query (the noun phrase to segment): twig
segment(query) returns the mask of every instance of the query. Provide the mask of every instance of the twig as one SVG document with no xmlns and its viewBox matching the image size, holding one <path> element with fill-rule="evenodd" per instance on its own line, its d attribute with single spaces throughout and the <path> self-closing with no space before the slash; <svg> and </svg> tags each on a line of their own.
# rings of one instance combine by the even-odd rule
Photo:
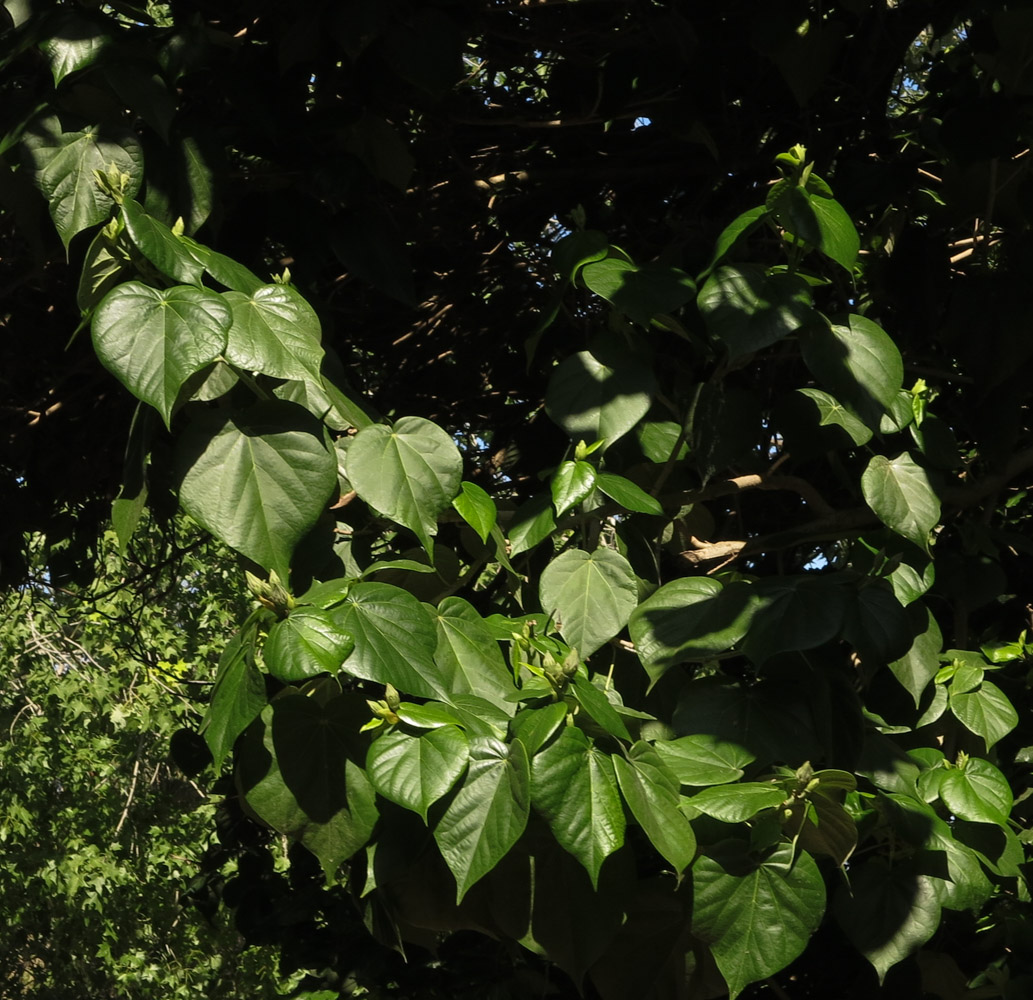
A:
<svg viewBox="0 0 1033 1000">
<path fill-rule="evenodd" d="M 115 829 L 115 836 L 118 836 L 125 822 L 134 797 L 140 769 L 140 751 L 142 747 L 143 739 L 143 735 L 138 742 L 136 758 L 134 764 L 131 783 L 124 808 Z"/>
</svg>

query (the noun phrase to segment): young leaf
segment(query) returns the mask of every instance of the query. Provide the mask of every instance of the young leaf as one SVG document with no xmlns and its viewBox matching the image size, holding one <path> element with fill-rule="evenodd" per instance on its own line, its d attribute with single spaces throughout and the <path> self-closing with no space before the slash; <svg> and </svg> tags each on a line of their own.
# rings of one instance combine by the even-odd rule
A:
<svg viewBox="0 0 1033 1000">
<path fill-rule="evenodd" d="M 576 675 L 573 681 L 574 694 L 582 708 L 598 725 L 611 735 L 630 742 L 631 736 L 621 717 L 605 693 L 598 687 L 582 676 Z"/>
<path fill-rule="evenodd" d="M 906 452 L 891 461 L 882 455 L 873 456 L 861 478 L 862 493 L 869 506 L 884 524 L 925 551 L 929 552 L 929 534 L 940 519 L 940 505 L 927 474 Z"/>
<path fill-rule="evenodd" d="M 642 513 L 656 515 L 663 515 L 662 505 L 654 498 L 628 479 L 609 473 L 601 472 L 596 475 L 595 482 L 596 487 L 627 510 Z"/>
<path fill-rule="evenodd" d="M 93 343 L 101 361 L 134 395 L 157 408 L 168 427 L 181 389 L 188 378 L 218 358 L 225 348 L 231 318 L 230 311 L 218 294 L 201 288 L 178 286 L 162 290 L 152 288 L 139 282 L 128 282 L 113 289 L 98 306 L 92 321 Z"/>
<path fill-rule="evenodd" d="M 473 884 L 498 865 L 524 832 L 530 811 L 530 769 L 526 750 L 518 738 L 508 745 L 496 739 L 474 741 L 470 747 L 470 764 L 462 785 L 435 826 L 434 836 L 443 857 L 456 879 L 458 904 Z"/>
<path fill-rule="evenodd" d="M 452 501 L 452 506 L 477 533 L 485 544 L 497 520 L 497 511 L 493 500 L 483 489 L 475 484 L 463 481 L 461 485 L 461 492 Z"/>
<path fill-rule="evenodd" d="M 583 461 L 564 461 L 555 472 L 551 484 L 552 499 L 558 517 L 588 497 L 594 487 L 596 476 L 596 470 L 590 463 Z"/>
<path fill-rule="evenodd" d="M 543 609 L 557 616 L 564 640 L 586 658 L 623 628 L 637 604 L 638 594 L 634 574 L 630 564 L 624 557 L 610 549 L 598 548 L 592 554 L 579 549 L 571 549 L 562 553 L 548 565 L 541 575 L 539 594 Z"/>
<path fill-rule="evenodd" d="M 381 513 L 413 531 L 428 552 L 432 552 L 431 538 L 437 532 L 437 516 L 449 507 L 460 487 L 463 458 L 447 433 L 431 421 L 417 417 L 403 417 L 392 428 L 379 423 L 362 429 L 352 441 L 347 452 L 346 467 L 348 479 L 360 497 Z"/>
</svg>

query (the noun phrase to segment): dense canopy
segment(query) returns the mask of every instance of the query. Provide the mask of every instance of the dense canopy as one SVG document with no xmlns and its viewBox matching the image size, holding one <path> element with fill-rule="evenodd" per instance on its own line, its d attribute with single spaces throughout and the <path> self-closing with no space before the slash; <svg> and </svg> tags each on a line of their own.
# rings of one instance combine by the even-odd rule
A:
<svg viewBox="0 0 1033 1000">
<path fill-rule="evenodd" d="M 109 524 L 141 588 L 189 575 L 176 526 L 183 514 L 238 554 L 257 605 L 196 680 L 216 683 L 186 770 L 220 795 L 220 853 L 206 883 L 221 894 L 223 865 L 241 863 L 223 898 L 250 942 L 276 947 L 313 995 L 458 995 L 701 998 L 771 987 L 790 996 L 960 995 L 966 983 L 1018 998 L 1029 986 L 1030 559 L 1029 287 L 1033 213 L 1033 5 L 995 0 L 729 0 L 504 0 L 84 3 L 8 0 L 0 11 L 1 322 L 0 585 L 87 589 Z M 295 845 L 273 875 L 278 834 Z"/>
</svg>

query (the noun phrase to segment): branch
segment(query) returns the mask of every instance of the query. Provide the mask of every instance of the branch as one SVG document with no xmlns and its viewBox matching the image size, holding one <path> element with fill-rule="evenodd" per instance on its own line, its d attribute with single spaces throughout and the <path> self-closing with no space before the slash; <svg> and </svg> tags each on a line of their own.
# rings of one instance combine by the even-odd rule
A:
<svg viewBox="0 0 1033 1000">
<path fill-rule="evenodd" d="M 960 509 L 975 506 L 1001 489 L 1013 478 L 1021 473 L 1033 468 L 1033 446 L 1012 455 L 1002 472 L 986 476 L 978 482 L 946 488 L 941 497 L 947 503 Z"/>
</svg>

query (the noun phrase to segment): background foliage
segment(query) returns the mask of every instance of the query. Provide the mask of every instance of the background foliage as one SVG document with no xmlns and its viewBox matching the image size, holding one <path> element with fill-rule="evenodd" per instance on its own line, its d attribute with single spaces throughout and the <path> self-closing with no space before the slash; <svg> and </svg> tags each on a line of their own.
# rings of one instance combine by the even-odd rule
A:
<svg viewBox="0 0 1033 1000">
<path fill-rule="evenodd" d="M 51 587 L 89 587 L 106 523 L 129 554 L 145 507 L 164 525 L 177 508 L 240 555 L 256 604 L 224 633 L 202 739 L 178 737 L 180 767 L 213 786 L 219 847 L 205 857 L 201 882 L 228 907 L 247 941 L 280 949 L 280 971 L 313 995 L 564 995 L 704 997 L 772 990 L 794 996 L 1024 996 L 1029 987 L 1029 587 L 1026 291 L 1030 262 L 1030 6 L 1006 2 L 666 3 L 631 0 L 308 3 L 5 4 L 3 130 L 5 439 L 3 581 L 17 591 L 36 573 Z M 185 569 L 161 544 L 140 557 L 168 596 Z"/>
</svg>

